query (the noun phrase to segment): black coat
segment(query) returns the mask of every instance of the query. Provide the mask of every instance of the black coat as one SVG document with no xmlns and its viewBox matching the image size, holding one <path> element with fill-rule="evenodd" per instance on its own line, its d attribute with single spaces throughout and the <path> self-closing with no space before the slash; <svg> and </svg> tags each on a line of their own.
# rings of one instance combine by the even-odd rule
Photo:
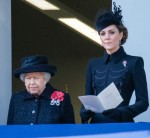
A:
<svg viewBox="0 0 150 138">
<path fill-rule="evenodd" d="M 68 93 L 64 93 L 64 99 L 60 104 L 59 106 L 55 105 L 50 105 L 51 100 L 50 97 L 53 92 L 56 91 L 51 85 L 47 84 L 46 88 L 41 95 L 37 98 L 34 96 L 28 93 L 26 90 L 13 94 L 11 99 L 10 104 L 7 124 L 60 124 L 75 123 L 73 107 L 71 103 L 70 97 Z"/>
<path fill-rule="evenodd" d="M 123 101 L 117 108 L 104 111 L 103 113 L 95 113 L 88 111 L 83 107 L 81 108 L 80 115 L 83 122 L 87 121 L 88 119 L 92 117 L 91 123 L 108 122 L 134 122 L 133 118 L 145 111 L 146 111 L 149 105 L 148 98 L 148 94 L 146 77 L 144 69 L 144 63 L 142 58 L 140 57 L 127 55 L 124 50 L 122 46 L 118 51 L 114 53 L 110 56 L 105 52 L 103 57 L 90 60 L 87 69 L 85 95 L 97 95 L 112 82 L 114 82 L 120 93 L 123 99 Z M 130 100 L 132 95 L 135 90 L 136 101 L 133 105 L 129 105 Z"/>
</svg>

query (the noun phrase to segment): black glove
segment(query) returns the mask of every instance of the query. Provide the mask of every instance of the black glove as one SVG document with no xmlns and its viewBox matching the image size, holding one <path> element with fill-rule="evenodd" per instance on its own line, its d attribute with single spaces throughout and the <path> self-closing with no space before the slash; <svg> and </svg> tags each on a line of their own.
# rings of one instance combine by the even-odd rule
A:
<svg viewBox="0 0 150 138">
<path fill-rule="evenodd" d="M 121 113 L 121 111 L 119 109 L 115 108 L 111 109 L 109 109 L 102 112 L 103 115 L 110 118 L 115 120 L 119 122 L 121 121 L 121 116 L 122 118 Z"/>
<path fill-rule="evenodd" d="M 92 118 L 95 113 L 89 110 L 87 110 L 82 106 L 82 107 L 80 111 L 81 122 L 84 124 L 87 124 L 89 119 Z"/>
<path fill-rule="evenodd" d="M 88 124 L 88 120 L 84 118 L 82 118 L 81 121 L 82 124 Z"/>
</svg>

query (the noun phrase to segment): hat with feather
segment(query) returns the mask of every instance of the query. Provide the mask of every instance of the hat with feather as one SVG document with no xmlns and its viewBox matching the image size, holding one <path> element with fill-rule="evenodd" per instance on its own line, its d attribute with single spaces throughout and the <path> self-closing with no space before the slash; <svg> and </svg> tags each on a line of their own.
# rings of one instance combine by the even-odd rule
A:
<svg viewBox="0 0 150 138">
<path fill-rule="evenodd" d="M 95 24 L 96 26 L 97 31 L 99 32 L 110 25 L 123 25 L 122 18 L 123 16 L 121 14 L 122 12 L 120 4 L 117 8 L 115 1 L 114 3 L 113 1 L 113 11 L 109 10 L 111 11 L 100 11 L 97 13 L 96 20 Z"/>
</svg>

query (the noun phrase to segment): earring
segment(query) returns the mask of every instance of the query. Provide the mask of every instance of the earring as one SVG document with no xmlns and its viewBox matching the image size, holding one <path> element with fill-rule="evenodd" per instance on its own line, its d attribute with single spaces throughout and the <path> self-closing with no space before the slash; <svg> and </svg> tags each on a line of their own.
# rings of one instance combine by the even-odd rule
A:
<svg viewBox="0 0 150 138">
<path fill-rule="evenodd" d="M 121 45 L 121 40 L 119 40 L 119 45 Z"/>
</svg>

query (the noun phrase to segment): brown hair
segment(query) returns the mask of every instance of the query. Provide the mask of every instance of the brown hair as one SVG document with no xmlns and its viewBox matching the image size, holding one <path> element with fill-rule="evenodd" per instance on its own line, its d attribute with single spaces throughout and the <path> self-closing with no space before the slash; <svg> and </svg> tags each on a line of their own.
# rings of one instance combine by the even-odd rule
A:
<svg viewBox="0 0 150 138">
<path fill-rule="evenodd" d="M 120 45 L 123 45 L 126 41 L 128 37 L 128 32 L 127 28 L 123 25 L 116 25 L 116 26 L 119 31 L 119 32 L 123 32 L 123 38 L 121 40 Z"/>
</svg>

